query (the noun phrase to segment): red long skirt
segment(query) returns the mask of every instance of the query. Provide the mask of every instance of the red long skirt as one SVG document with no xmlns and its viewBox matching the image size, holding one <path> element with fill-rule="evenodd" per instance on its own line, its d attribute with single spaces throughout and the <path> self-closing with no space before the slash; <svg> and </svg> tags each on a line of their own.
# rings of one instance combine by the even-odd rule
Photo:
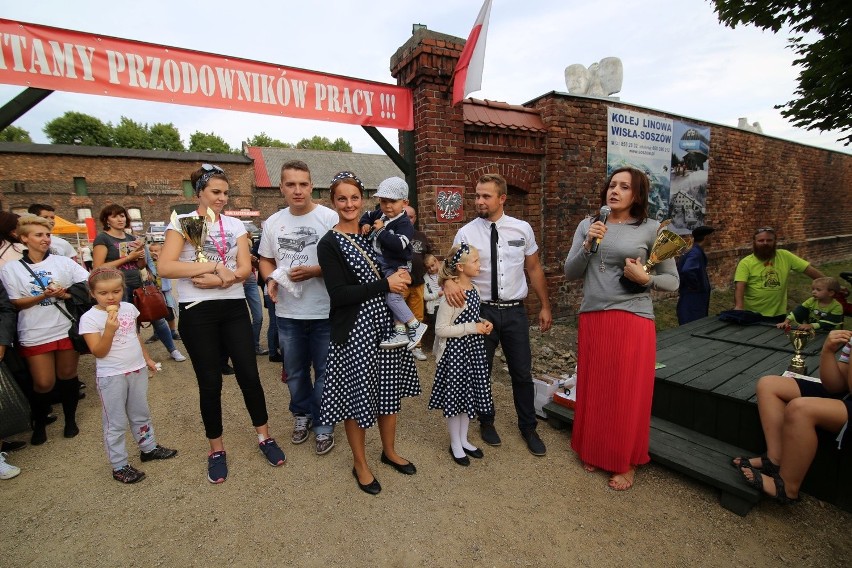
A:
<svg viewBox="0 0 852 568">
<path fill-rule="evenodd" d="M 610 472 L 621 473 L 628 471 L 632 466 L 644 464 L 650 460 L 648 453 L 651 408 L 655 373 L 656 338 L 654 321 L 620 310 L 580 313 L 578 332 L 578 364 L 575 418 L 572 433 L 571 446 L 582 462 Z"/>
</svg>

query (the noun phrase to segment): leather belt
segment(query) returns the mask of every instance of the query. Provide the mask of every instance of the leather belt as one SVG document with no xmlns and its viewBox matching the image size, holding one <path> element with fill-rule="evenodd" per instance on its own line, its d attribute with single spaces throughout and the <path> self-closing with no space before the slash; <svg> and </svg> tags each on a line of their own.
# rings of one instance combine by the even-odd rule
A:
<svg viewBox="0 0 852 568">
<path fill-rule="evenodd" d="M 479 303 L 498 309 L 504 309 L 519 306 L 523 304 L 523 301 L 520 300 L 516 301 L 482 301 Z"/>
</svg>

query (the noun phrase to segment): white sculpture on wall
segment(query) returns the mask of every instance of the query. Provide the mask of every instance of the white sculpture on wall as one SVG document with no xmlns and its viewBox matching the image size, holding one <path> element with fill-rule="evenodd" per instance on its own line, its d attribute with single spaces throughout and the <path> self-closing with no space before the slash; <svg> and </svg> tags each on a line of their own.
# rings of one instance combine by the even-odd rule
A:
<svg viewBox="0 0 852 568">
<path fill-rule="evenodd" d="M 749 124 L 746 117 L 739 117 L 738 122 L 737 128 L 756 133 L 763 133 L 762 128 L 758 121 L 753 123 L 754 124 Z"/>
<path fill-rule="evenodd" d="M 605 57 L 600 62 L 591 64 L 588 68 L 581 64 L 568 65 L 565 70 L 565 79 L 569 94 L 584 95 L 598 97 L 608 97 L 616 93 L 620 92 L 623 79 L 623 66 L 621 60 L 616 57 Z"/>
</svg>

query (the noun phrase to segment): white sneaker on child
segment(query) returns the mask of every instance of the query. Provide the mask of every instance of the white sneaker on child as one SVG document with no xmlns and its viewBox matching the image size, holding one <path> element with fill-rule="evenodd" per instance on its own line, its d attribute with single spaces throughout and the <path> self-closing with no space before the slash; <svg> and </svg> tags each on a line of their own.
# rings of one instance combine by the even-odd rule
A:
<svg viewBox="0 0 852 568">
<path fill-rule="evenodd" d="M 175 349 L 170 353 L 170 357 L 177 362 L 182 362 L 186 360 L 186 358 L 179 350 Z"/>
<path fill-rule="evenodd" d="M 5 460 L 7 454 L 4 452 L 0 452 L 0 479 L 4 480 L 11 479 L 15 477 L 21 473 L 21 469 L 13 465 L 7 463 Z"/>
<path fill-rule="evenodd" d="M 407 349 L 412 352 L 417 346 L 426 332 L 428 325 L 419 321 L 414 327 L 409 326 L 407 329 L 407 340 L 408 338 Z"/>
<path fill-rule="evenodd" d="M 385 349 L 392 349 L 408 345 L 409 340 L 408 336 L 404 331 L 400 332 L 395 330 L 393 334 L 388 338 L 380 343 L 380 348 Z"/>
<path fill-rule="evenodd" d="M 420 361 L 424 361 L 428 359 L 426 355 L 422 350 L 421 348 L 417 347 L 411 351 L 414 358 Z"/>
</svg>

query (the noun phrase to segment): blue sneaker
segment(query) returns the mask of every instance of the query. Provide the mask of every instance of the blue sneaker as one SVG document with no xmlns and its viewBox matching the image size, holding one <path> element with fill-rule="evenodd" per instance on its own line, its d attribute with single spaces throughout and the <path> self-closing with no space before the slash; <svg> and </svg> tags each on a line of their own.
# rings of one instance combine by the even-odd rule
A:
<svg viewBox="0 0 852 568">
<path fill-rule="evenodd" d="M 226 460 L 226 452 L 224 451 L 212 452 L 208 457 L 208 473 L 207 475 L 208 481 L 214 484 L 221 484 L 227 479 L 228 471 Z"/>
<path fill-rule="evenodd" d="M 284 453 L 277 444 L 273 438 L 268 438 L 259 444 L 259 448 L 266 458 L 269 464 L 274 467 L 280 466 L 284 464 L 286 460 L 286 457 Z"/>
</svg>

